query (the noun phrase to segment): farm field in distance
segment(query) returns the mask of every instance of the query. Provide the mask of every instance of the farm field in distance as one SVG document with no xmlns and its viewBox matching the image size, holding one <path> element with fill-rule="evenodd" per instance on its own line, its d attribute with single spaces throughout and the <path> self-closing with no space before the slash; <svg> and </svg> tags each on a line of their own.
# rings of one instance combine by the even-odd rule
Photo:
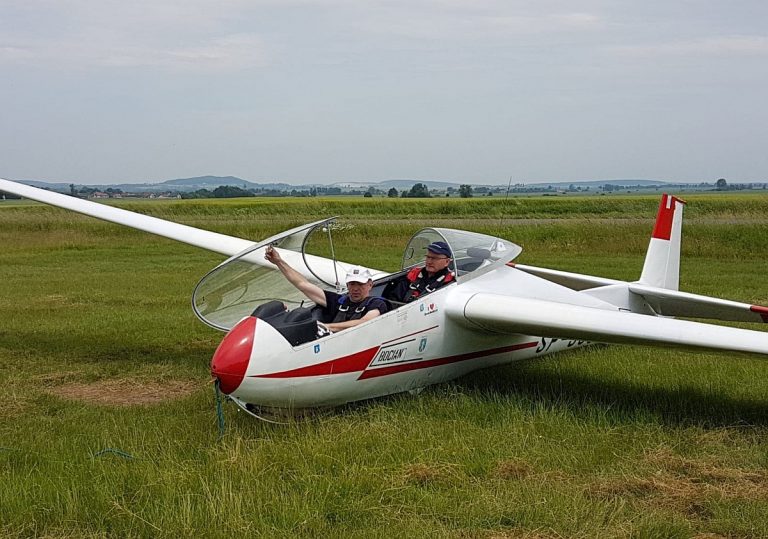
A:
<svg viewBox="0 0 768 539">
<path fill-rule="evenodd" d="M 343 407 L 283 427 L 259 422 L 224 404 L 225 430 L 221 439 L 208 362 L 223 334 L 197 321 L 190 307 L 190 295 L 199 278 L 224 259 L 220 255 L 78 214 L 27 201 L 0 201 L 0 471 L 0 537 L 363 537 L 550 538 L 573 537 L 699 538 L 768 536 L 768 358 L 645 347 L 596 346 L 472 374 L 448 384 L 429 387 L 418 396 L 400 395 Z M 409 236 L 426 225 L 459 228 L 502 236 L 523 246 L 522 263 L 628 280 L 639 278 L 660 197 L 637 196 L 434 199 L 336 198 L 122 201 L 117 206 L 206 229 L 256 240 L 312 220 L 337 215 L 352 225 L 341 230 L 335 249 L 341 259 L 395 271 Z M 686 194 L 680 290 L 768 306 L 768 195 L 760 193 Z"/>
</svg>

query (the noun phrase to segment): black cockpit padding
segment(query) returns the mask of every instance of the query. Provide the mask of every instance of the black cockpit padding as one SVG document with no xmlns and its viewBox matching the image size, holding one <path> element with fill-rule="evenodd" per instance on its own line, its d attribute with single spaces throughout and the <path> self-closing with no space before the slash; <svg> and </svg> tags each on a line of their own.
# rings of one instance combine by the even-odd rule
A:
<svg viewBox="0 0 768 539">
<path fill-rule="evenodd" d="M 254 315 L 269 324 L 285 337 L 292 346 L 296 346 L 313 340 L 317 338 L 317 322 L 312 317 L 311 310 L 307 308 L 298 307 L 288 312 L 280 301 L 271 301 L 260 306 L 254 311 Z M 279 311 L 275 304 L 280 307 Z"/>
<path fill-rule="evenodd" d="M 311 319 L 311 309 L 302 307 L 297 307 L 287 313 L 285 317 L 285 321 L 289 323 L 294 323 L 303 321 Z"/>
<path fill-rule="evenodd" d="M 285 305 L 281 302 L 276 300 L 272 300 L 259 306 L 253 311 L 252 316 L 265 320 L 279 314 L 285 313 L 287 309 Z"/>
<path fill-rule="evenodd" d="M 315 321 L 325 322 L 324 318 L 325 318 L 325 311 L 324 307 L 320 305 L 315 305 L 310 311 L 311 316 Z"/>
</svg>

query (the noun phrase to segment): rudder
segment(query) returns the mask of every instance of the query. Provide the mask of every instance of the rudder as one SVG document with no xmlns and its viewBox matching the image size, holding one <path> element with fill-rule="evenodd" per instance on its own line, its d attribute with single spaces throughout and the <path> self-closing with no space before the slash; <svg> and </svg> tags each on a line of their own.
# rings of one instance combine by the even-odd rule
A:
<svg viewBox="0 0 768 539">
<path fill-rule="evenodd" d="M 639 283 L 655 287 L 678 290 L 679 286 L 679 268 L 683 210 L 685 203 L 682 199 L 664 193 L 662 197 L 653 232 L 649 245 Z"/>
</svg>

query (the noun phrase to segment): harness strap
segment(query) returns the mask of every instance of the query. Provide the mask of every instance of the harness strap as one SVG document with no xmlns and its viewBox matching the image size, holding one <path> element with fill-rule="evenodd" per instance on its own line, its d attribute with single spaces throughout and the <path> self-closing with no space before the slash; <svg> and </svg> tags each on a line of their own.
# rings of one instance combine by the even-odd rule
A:
<svg viewBox="0 0 768 539">
<path fill-rule="evenodd" d="M 358 319 L 362 318 L 364 312 L 372 300 L 377 299 L 382 299 L 375 296 L 370 296 L 356 306 L 354 310 L 350 312 L 351 303 L 346 300 L 349 300 L 348 295 L 341 295 L 338 300 L 339 307 L 335 317 L 334 318 L 331 323 L 335 323 Z"/>
<path fill-rule="evenodd" d="M 406 298 L 406 302 L 414 300 L 424 294 L 431 293 L 441 286 L 454 280 L 454 273 L 446 268 L 442 270 L 442 274 L 436 278 L 430 279 L 425 267 L 421 268 L 417 267 L 412 269 L 407 273 L 407 278 L 410 283 L 408 294 Z"/>
</svg>

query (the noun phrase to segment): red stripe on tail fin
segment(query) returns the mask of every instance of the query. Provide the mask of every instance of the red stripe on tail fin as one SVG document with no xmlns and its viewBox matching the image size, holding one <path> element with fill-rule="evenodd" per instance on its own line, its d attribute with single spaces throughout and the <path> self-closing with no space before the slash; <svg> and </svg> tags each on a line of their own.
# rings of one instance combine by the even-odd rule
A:
<svg viewBox="0 0 768 539">
<path fill-rule="evenodd" d="M 675 208 L 677 203 L 686 204 L 683 200 L 671 195 L 665 193 L 662 197 L 652 237 L 657 239 L 670 240 L 671 236 Z"/>
</svg>

